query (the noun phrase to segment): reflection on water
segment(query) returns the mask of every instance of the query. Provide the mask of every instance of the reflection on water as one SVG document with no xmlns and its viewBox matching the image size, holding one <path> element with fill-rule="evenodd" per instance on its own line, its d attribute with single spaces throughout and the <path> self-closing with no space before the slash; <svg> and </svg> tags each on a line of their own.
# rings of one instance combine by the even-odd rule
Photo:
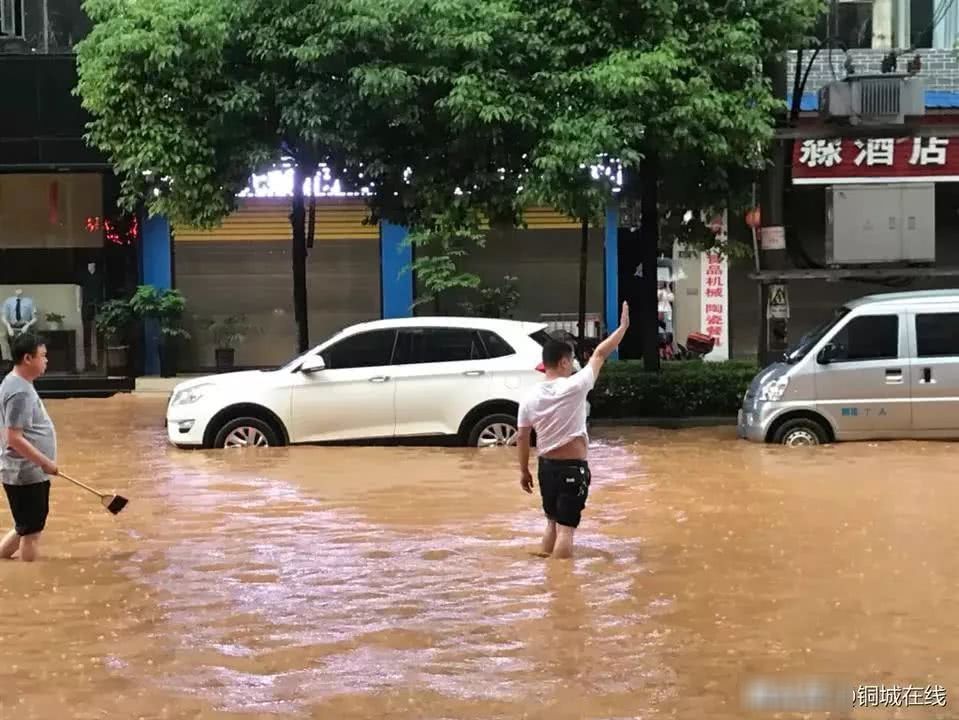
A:
<svg viewBox="0 0 959 720">
<path fill-rule="evenodd" d="M 62 437 L 62 466 L 92 484 L 131 497 L 129 508 L 115 518 L 73 486 L 56 484 L 42 564 L 0 563 L 0 718 L 238 718 L 286 716 L 336 718 L 743 718 L 740 690 L 757 677 L 830 675 L 846 685 L 939 685 L 959 693 L 955 599 L 959 574 L 954 512 L 959 493 L 953 477 L 955 445 L 924 443 L 849 445 L 806 452 L 742 444 L 726 429 L 702 431 L 602 430 L 591 449 L 595 476 L 573 563 L 535 558 L 542 526 L 538 498 L 520 491 L 513 458 L 508 452 L 411 448 L 300 448 L 253 452 L 182 452 L 165 447 L 160 402 L 120 396 L 108 401 L 61 401 L 48 403 Z M 883 717 L 953 717 L 950 706 L 885 708 Z M 878 710 L 856 709 L 853 716 L 877 716 Z"/>
</svg>

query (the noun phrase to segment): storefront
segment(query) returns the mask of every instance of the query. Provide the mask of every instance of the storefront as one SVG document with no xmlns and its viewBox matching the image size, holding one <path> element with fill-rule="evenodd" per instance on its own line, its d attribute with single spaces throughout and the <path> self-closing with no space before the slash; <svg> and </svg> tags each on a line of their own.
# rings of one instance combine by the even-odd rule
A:
<svg viewBox="0 0 959 720">
<path fill-rule="evenodd" d="M 957 287 L 959 272 L 959 138 L 948 136 L 959 117 L 954 110 L 926 114 L 921 136 L 840 138 L 801 138 L 796 141 L 792 161 L 792 186 L 787 190 L 786 219 L 788 233 L 784 268 L 737 268 L 732 283 L 737 356 L 773 358 L 828 317 L 840 304 L 868 294 Z M 757 302 L 757 280 L 767 285 L 769 302 L 761 309 Z M 760 346 L 760 337 L 767 338 L 767 346 Z"/>
<path fill-rule="evenodd" d="M 41 393 L 52 395 L 102 395 L 132 387 L 132 378 L 138 370 L 138 334 L 133 326 L 111 343 L 122 347 L 121 362 L 108 366 L 104 336 L 96 331 L 95 317 L 104 300 L 129 296 L 139 280 L 139 220 L 117 211 L 118 184 L 107 161 L 82 140 L 88 117 L 71 91 L 76 86 L 76 64 L 72 54 L 13 53 L 0 55 L 0 82 L 9 101 L 0 115 L 0 356 L 0 376 L 9 368 L 11 331 L 37 331 L 46 338 L 50 363 L 47 376 L 37 381 Z"/>
<path fill-rule="evenodd" d="M 297 353 L 293 310 L 290 199 L 285 197 L 239 198 L 238 207 L 216 230 L 198 230 L 187 227 L 173 227 L 175 287 L 186 297 L 187 311 L 184 324 L 191 337 L 181 357 L 180 368 L 183 372 L 213 370 L 218 350 L 231 349 L 238 367 L 259 367 L 279 365 Z M 380 227 L 365 223 L 368 213 L 362 201 L 346 198 L 324 198 L 317 203 L 314 242 L 307 259 L 307 296 L 311 344 L 315 344 L 345 326 L 382 317 L 380 270 Z"/>
<path fill-rule="evenodd" d="M 231 350 L 237 368 L 270 367 L 287 361 L 296 351 L 292 298 L 290 199 L 281 175 L 274 185 L 248 197 L 239 197 L 237 210 L 213 230 L 171 227 L 173 242 L 173 284 L 187 299 L 185 327 L 192 337 L 181 356 L 180 372 L 215 370 L 217 350 Z M 340 195 L 317 198 L 314 242 L 307 259 L 307 296 L 311 345 L 348 325 L 383 318 L 413 315 L 414 280 L 408 268 L 415 251 L 405 241 L 406 229 L 385 223 L 371 225 L 363 198 Z M 485 244 L 460 260 L 461 271 L 478 274 L 488 286 L 498 286 L 507 275 L 518 278 L 519 297 L 512 314 L 515 319 L 539 321 L 574 333 L 577 319 L 581 236 L 580 225 L 547 208 L 529 210 L 526 230 L 488 230 Z M 618 321 L 617 266 L 614 223 L 611 231 L 603 226 L 591 229 L 587 246 L 587 337 L 600 337 L 611 316 Z M 477 299 L 471 295 L 450 293 L 440 306 L 421 306 L 415 310 L 421 314 L 467 315 L 463 302 Z"/>
<path fill-rule="evenodd" d="M 728 285 L 728 258 L 719 252 L 706 253 L 675 243 L 672 258 L 661 258 L 658 265 L 657 313 L 659 320 L 661 344 L 661 357 L 665 360 L 701 357 L 708 361 L 728 360 L 730 356 Z M 713 349 L 703 353 L 704 336 L 710 338 Z"/>
<path fill-rule="evenodd" d="M 104 300 L 129 292 L 136 281 L 136 246 L 138 231 L 136 219 L 125 220 L 115 211 L 115 193 L 111 175 L 94 172 L 62 172 L 54 173 L 0 173 L 0 354 L 6 368 L 11 358 L 10 343 L 15 335 L 26 331 L 39 333 L 46 339 L 49 359 L 48 377 L 105 377 L 109 374 L 130 375 L 131 367 L 107 367 L 105 347 L 94 320 Z"/>
</svg>

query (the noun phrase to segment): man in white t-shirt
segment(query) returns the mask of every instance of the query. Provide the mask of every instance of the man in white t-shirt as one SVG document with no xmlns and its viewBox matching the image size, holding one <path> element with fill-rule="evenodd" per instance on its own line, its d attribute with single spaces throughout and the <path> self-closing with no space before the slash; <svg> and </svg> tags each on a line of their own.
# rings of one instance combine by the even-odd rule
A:
<svg viewBox="0 0 959 720">
<path fill-rule="evenodd" d="M 519 435 L 518 442 L 522 489 L 532 494 L 533 480 L 529 467 L 531 431 L 536 432 L 538 455 L 538 476 L 544 511 L 548 521 L 542 544 L 543 553 L 558 558 L 571 558 L 574 530 L 578 527 L 588 494 L 591 477 L 587 459 L 588 446 L 586 398 L 607 358 L 619 345 L 629 326 L 629 307 L 624 302 L 620 325 L 615 332 L 598 345 L 586 367 L 574 374 L 573 350 L 568 344 L 552 339 L 543 347 L 543 362 L 547 378 L 528 393 L 520 405 L 518 416 Z"/>
</svg>

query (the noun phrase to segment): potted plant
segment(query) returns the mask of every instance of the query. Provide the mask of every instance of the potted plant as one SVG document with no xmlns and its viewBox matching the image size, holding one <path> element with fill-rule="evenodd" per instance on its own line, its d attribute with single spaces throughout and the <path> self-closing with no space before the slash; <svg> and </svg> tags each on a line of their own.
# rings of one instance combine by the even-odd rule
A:
<svg viewBox="0 0 959 720">
<path fill-rule="evenodd" d="M 113 369 L 125 371 L 128 366 L 128 356 L 129 346 L 127 333 L 134 320 L 134 314 L 127 299 L 114 299 L 101 304 L 95 317 L 95 324 L 97 329 L 103 336 L 106 342 L 108 370 Z"/>
<path fill-rule="evenodd" d="M 177 353 L 179 341 L 189 339 L 190 335 L 182 326 L 182 319 L 186 304 L 185 299 L 179 291 L 174 289 L 158 290 L 150 285 L 140 285 L 130 301 L 130 306 L 136 316 L 148 321 L 155 321 L 158 325 L 160 337 L 159 348 L 160 377 L 172 377 L 176 375 L 177 367 Z"/>
<path fill-rule="evenodd" d="M 61 314 L 53 312 L 49 312 L 45 314 L 45 319 L 48 329 L 52 331 L 58 331 L 62 329 L 62 324 L 65 318 L 65 316 Z"/>
<path fill-rule="evenodd" d="M 213 338 L 215 355 L 215 362 L 217 371 L 228 371 L 233 369 L 235 365 L 235 352 L 236 346 L 245 340 L 250 328 L 245 315 L 232 315 L 221 319 L 211 319 L 207 327 Z"/>
</svg>

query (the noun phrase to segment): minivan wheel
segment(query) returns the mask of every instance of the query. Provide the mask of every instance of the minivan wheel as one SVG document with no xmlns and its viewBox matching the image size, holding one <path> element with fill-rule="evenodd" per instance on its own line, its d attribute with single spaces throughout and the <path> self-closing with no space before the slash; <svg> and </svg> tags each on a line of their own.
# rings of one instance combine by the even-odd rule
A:
<svg viewBox="0 0 959 720">
<path fill-rule="evenodd" d="M 475 424 L 468 436 L 467 444 L 471 447 L 512 447 L 517 444 L 518 430 L 516 417 L 508 414 L 494 414 L 485 417 Z"/>
<path fill-rule="evenodd" d="M 819 446 L 828 442 L 827 432 L 819 422 L 808 418 L 799 418 L 783 423 L 776 432 L 773 439 L 773 443 L 791 447 Z"/>
<path fill-rule="evenodd" d="M 216 435 L 213 445 L 216 448 L 226 448 L 230 449 L 252 447 L 258 448 L 273 447 L 280 445 L 276 431 L 267 423 L 257 418 L 251 417 L 241 417 L 230 421 L 223 426 Z"/>
</svg>

